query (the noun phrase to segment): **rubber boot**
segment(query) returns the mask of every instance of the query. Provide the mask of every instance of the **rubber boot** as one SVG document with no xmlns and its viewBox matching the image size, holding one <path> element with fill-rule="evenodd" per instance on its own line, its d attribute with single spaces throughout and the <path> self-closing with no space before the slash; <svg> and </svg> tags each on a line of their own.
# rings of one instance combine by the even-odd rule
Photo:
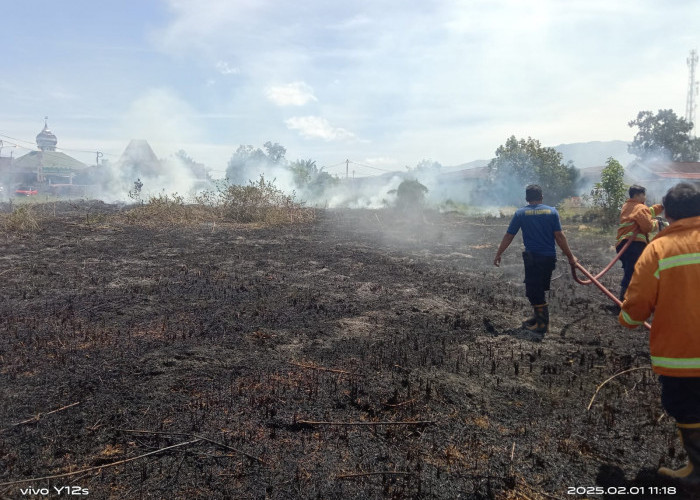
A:
<svg viewBox="0 0 700 500">
<path fill-rule="evenodd" d="M 688 455 L 688 463 L 682 468 L 674 470 L 666 467 L 661 467 L 658 471 L 659 474 L 676 479 L 682 484 L 689 486 L 696 486 L 700 485 L 700 423 L 695 424 L 677 424 L 682 443 Z"/>
<path fill-rule="evenodd" d="M 548 304 L 534 305 L 534 321 L 530 325 L 529 321 L 523 322 L 523 328 L 529 331 L 536 333 L 547 333 L 548 329 L 549 317 Z"/>
<path fill-rule="evenodd" d="M 522 326 L 523 328 L 527 328 L 532 326 L 536 324 L 536 316 L 533 314 L 534 315 L 527 319 L 522 322 Z"/>
<path fill-rule="evenodd" d="M 545 303 L 543 309 L 544 324 L 546 325 L 546 326 L 548 330 L 549 318 L 549 310 L 548 305 L 549 304 Z"/>
</svg>

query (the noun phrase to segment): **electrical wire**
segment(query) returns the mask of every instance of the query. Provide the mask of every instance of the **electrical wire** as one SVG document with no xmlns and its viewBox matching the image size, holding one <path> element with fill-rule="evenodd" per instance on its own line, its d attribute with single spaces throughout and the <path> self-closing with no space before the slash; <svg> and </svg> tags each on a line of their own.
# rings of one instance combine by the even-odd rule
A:
<svg viewBox="0 0 700 500">
<path fill-rule="evenodd" d="M 384 172 L 393 172 L 392 170 L 382 169 L 382 168 L 366 165 L 356 162 L 352 161 L 349 161 L 349 163 L 363 167 L 372 169 Z"/>
<path fill-rule="evenodd" d="M 9 143 L 10 145 L 6 146 L 4 142 L 2 147 L 14 147 L 33 152 L 37 151 L 37 147 L 35 142 L 28 141 L 10 136 L 0 131 L 0 141 L 3 138 L 9 139 L 17 143 Z M 94 151 L 86 150 L 71 149 L 65 148 L 55 147 L 54 152 L 62 153 L 67 155 L 68 152 L 73 153 L 79 153 L 100 154 L 101 157 L 118 157 L 119 155 L 112 153 L 106 153 L 101 151 L 93 150 Z M 64 162 L 59 161 L 50 166 L 69 169 L 75 168 L 75 166 Z M 18 143 L 23 143 L 32 145 L 32 147 L 24 146 Z M 90 166 L 79 160 L 73 159 L 87 166 Z"/>
</svg>

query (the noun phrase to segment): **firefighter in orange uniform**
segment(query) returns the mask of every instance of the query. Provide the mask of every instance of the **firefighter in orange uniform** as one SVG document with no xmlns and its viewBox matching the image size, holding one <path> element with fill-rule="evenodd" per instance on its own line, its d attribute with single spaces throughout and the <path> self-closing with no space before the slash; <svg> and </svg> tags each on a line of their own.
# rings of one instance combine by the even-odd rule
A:
<svg viewBox="0 0 700 500">
<path fill-rule="evenodd" d="M 670 224 L 647 245 L 637 263 L 619 317 L 619 323 L 628 328 L 634 328 L 642 324 L 653 312 L 654 316 L 650 336 L 650 352 L 653 371 L 658 374 L 662 391 L 661 398 L 664 409 L 676 420 L 683 444 L 688 454 L 688 464 L 681 469 L 673 470 L 663 467 L 658 470 L 659 474 L 676 478 L 689 485 L 700 485 L 700 191 L 690 184 L 682 183 L 671 188 L 663 199 L 666 217 Z"/>
<path fill-rule="evenodd" d="M 620 286 L 619 300 L 623 301 L 633 273 L 636 262 L 649 241 L 649 233 L 659 231 L 659 223 L 655 218 L 663 212 L 664 208 L 660 203 L 648 208 L 646 204 L 646 188 L 639 185 L 632 185 L 629 189 L 629 198 L 624 204 L 621 210 L 620 221 L 618 228 L 616 247 L 618 253 L 630 238 L 635 238 L 620 258 L 624 273 Z"/>
</svg>

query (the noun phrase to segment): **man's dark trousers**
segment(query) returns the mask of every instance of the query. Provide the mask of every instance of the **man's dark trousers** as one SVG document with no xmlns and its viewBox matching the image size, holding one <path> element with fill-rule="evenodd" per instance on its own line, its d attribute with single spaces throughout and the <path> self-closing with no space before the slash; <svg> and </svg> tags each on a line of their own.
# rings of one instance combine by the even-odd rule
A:
<svg viewBox="0 0 700 500">
<path fill-rule="evenodd" d="M 543 255 L 526 251 L 522 253 L 525 269 L 525 275 L 526 295 L 532 305 L 535 306 L 541 305 L 546 303 L 545 292 L 550 289 L 551 277 L 556 265 L 556 257 Z"/>
<path fill-rule="evenodd" d="M 624 302 L 624 297 L 632 277 L 636 263 L 646 246 L 646 243 L 641 241 L 633 241 L 620 258 L 624 273 L 624 275 L 620 285 L 620 292 L 619 299 Z M 626 243 L 628 240 L 623 240 L 617 245 L 616 250 L 618 253 Z"/>
</svg>

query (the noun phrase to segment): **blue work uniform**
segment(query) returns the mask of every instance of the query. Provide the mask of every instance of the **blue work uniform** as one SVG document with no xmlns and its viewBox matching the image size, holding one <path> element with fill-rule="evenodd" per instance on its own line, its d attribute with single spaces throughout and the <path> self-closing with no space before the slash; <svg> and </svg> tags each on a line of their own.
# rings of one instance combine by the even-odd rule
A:
<svg viewBox="0 0 700 500">
<path fill-rule="evenodd" d="M 541 204 L 529 205 L 516 210 L 506 232 L 514 236 L 522 229 L 524 248 L 523 256 L 525 275 L 526 295 L 533 306 L 545 304 L 545 292 L 550 290 L 551 276 L 556 264 L 556 253 L 554 233 L 562 230 L 558 212 L 554 207 Z"/>
</svg>

